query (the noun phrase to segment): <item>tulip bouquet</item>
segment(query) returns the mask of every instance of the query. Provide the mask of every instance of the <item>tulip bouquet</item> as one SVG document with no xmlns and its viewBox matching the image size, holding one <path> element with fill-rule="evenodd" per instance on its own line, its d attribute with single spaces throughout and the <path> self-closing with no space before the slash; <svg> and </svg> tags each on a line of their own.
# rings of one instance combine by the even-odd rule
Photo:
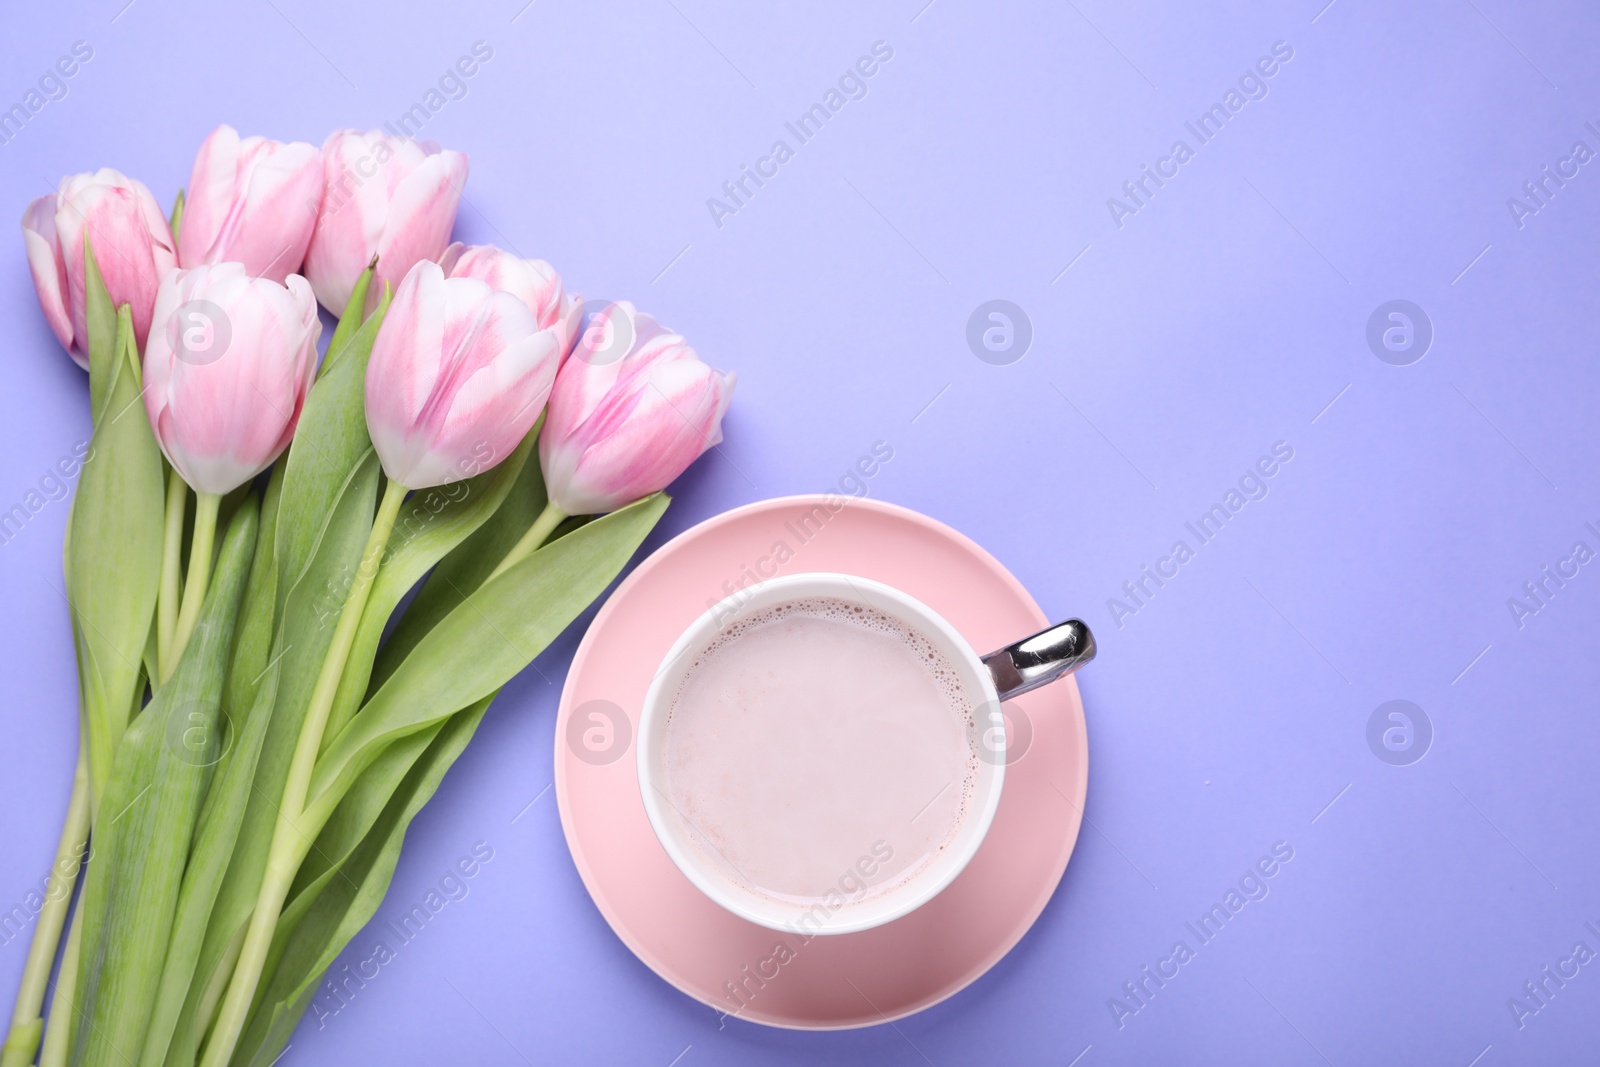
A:
<svg viewBox="0 0 1600 1067">
<path fill-rule="evenodd" d="M 22 232 L 40 303 L 61 344 L 88 372 L 93 433 L 69 521 L 64 560 L 80 692 L 80 756 L 54 870 L 73 873 L 89 850 L 75 909 L 69 885 L 41 908 L 3 1053 L 2 1064 L 182 1066 L 274 1063 L 334 957 L 373 915 L 389 883 L 408 824 L 470 739 L 496 693 L 606 589 L 665 510 L 663 489 L 719 437 L 735 379 L 704 365 L 682 339 L 623 302 L 587 314 L 550 265 L 491 248 L 448 244 L 468 163 L 464 155 L 376 133 L 337 132 L 322 146 L 277 143 L 221 127 L 201 146 L 187 190 L 166 219 L 145 186 L 110 169 L 68 178 L 25 210 Z M 321 361 L 319 303 L 338 319 Z"/>
</svg>

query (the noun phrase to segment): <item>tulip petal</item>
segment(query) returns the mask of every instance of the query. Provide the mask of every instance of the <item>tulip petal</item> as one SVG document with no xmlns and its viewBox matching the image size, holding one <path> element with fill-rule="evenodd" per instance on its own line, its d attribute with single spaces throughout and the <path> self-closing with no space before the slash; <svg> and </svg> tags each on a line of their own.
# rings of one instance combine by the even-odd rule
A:
<svg viewBox="0 0 1600 1067">
<path fill-rule="evenodd" d="M 79 365 L 88 368 L 87 354 L 75 345 L 71 318 L 66 304 L 67 276 L 61 254 L 55 222 L 54 195 L 47 195 L 32 201 L 24 213 L 22 225 L 26 254 L 41 308 L 53 332 Z"/>
<path fill-rule="evenodd" d="M 136 339 L 142 347 L 146 340 L 156 290 L 175 265 L 168 229 L 151 193 L 140 183 L 106 167 L 95 173 L 65 178 L 57 195 L 56 223 L 68 282 L 68 301 L 75 339 L 87 336 L 84 315 L 85 290 L 84 265 L 81 252 L 85 232 L 114 305 L 130 304 Z"/>
<path fill-rule="evenodd" d="M 394 185 L 388 205 L 386 225 L 375 249 L 379 259 L 377 278 L 396 284 L 416 262 L 439 259 L 447 248 L 467 174 L 467 160 L 463 154 L 448 151 L 429 156 Z M 369 295 L 369 305 L 375 306 L 379 286 L 375 284 Z"/>
<path fill-rule="evenodd" d="M 550 264 L 542 260 L 526 259 L 491 246 L 467 246 L 457 242 L 448 247 L 439 262 L 447 277 L 470 277 L 483 281 L 493 289 L 508 292 L 522 300 L 534 314 L 541 329 L 555 326 L 570 305 L 562 286 L 561 278 Z"/>
<path fill-rule="evenodd" d="M 248 277 L 242 264 L 228 263 L 175 272 L 163 285 L 154 306 L 155 321 L 144 358 L 145 405 L 163 452 L 189 485 L 201 492 L 225 494 L 266 468 L 287 446 L 311 383 L 320 328 L 312 292 L 305 280 L 291 276 L 289 285 Z M 223 346 L 214 351 L 194 347 L 195 331 L 209 330 L 205 340 Z"/>
<path fill-rule="evenodd" d="M 357 277 L 375 254 L 379 257 L 376 282 L 369 291 L 366 313 L 375 308 L 385 282 L 395 288 L 416 262 L 439 259 L 446 250 L 467 168 L 465 155 L 442 151 L 435 145 L 391 137 L 379 131 L 340 130 L 331 135 L 323 147 L 323 192 L 317 220 L 305 257 L 305 273 L 323 305 L 336 314 L 343 312 Z"/>
<path fill-rule="evenodd" d="M 285 144 L 255 136 L 242 140 L 231 127 L 221 126 L 207 138 L 195 160 L 179 240 L 181 259 L 185 266 L 232 261 L 244 263 L 249 274 L 282 282 L 304 262 L 322 198 L 323 166 L 320 150 L 301 142 Z"/>
<path fill-rule="evenodd" d="M 405 476 L 419 460 L 419 451 L 407 435 L 431 395 L 438 373 L 445 326 L 443 311 L 445 280 L 437 265 L 420 262 L 400 283 L 376 338 L 369 359 L 365 388 L 367 421 L 372 438 L 386 472 L 406 485 Z"/>
<path fill-rule="evenodd" d="M 557 331 L 540 329 L 533 312 L 519 297 L 471 277 L 446 278 L 439 264 L 421 260 L 403 279 L 376 338 L 367 371 L 366 388 L 368 429 L 387 476 L 414 490 L 449 483 L 480 473 L 509 455 L 534 424 L 549 394 L 561 356 Z"/>
<path fill-rule="evenodd" d="M 178 242 L 179 263 L 186 268 L 208 263 L 235 195 L 241 138 L 233 127 L 221 124 L 204 140 L 196 156 L 185 195 L 185 204 Z"/>
<path fill-rule="evenodd" d="M 705 451 L 721 441 L 721 421 L 730 401 L 736 379 L 706 366 L 680 337 L 626 305 L 614 305 L 618 314 L 625 308 L 637 331 L 634 345 L 617 365 L 590 363 L 599 347 L 591 336 L 582 338 L 557 380 L 540 444 L 540 457 L 551 501 L 568 515 L 604 513 L 664 488 Z"/>
<path fill-rule="evenodd" d="M 323 146 L 323 190 L 317 219 L 307 251 L 304 272 L 323 306 L 336 315 L 343 313 L 357 279 L 376 251 L 385 226 L 389 199 L 386 181 L 378 179 L 393 162 L 393 152 L 382 133 L 345 130 L 333 132 Z M 381 285 L 374 285 L 373 292 L 381 292 Z M 391 277 L 391 283 L 396 285 L 399 277 Z"/>
</svg>

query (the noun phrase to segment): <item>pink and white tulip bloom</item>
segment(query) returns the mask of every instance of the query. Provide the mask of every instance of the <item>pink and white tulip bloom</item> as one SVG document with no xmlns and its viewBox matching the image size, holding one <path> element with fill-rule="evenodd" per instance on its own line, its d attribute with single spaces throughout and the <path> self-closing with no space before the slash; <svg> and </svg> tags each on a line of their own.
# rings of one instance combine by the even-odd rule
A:
<svg viewBox="0 0 1600 1067">
<path fill-rule="evenodd" d="M 323 195 L 303 270 L 322 305 L 335 315 L 342 314 L 357 280 L 375 254 L 379 260 L 366 305 L 368 313 L 375 306 L 386 282 L 396 287 L 418 261 L 438 261 L 447 248 L 469 166 L 466 155 L 442 149 L 435 143 L 395 138 L 378 131 L 341 130 L 330 135 L 323 147 Z"/>
<path fill-rule="evenodd" d="M 568 516 L 606 513 L 665 488 L 705 451 L 722 441 L 721 422 L 731 400 L 737 376 L 708 367 L 683 340 L 625 302 L 609 305 L 588 323 L 556 381 L 538 447 L 550 502 Z"/>
<path fill-rule="evenodd" d="M 447 484 L 481 473 L 506 458 L 529 432 L 547 401 L 561 358 L 557 330 L 543 329 L 522 299 L 474 278 L 446 278 L 439 264 L 426 261 L 416 264 L 400 284 L 377 335 L 368 364 L 365 392 L 368 430 L 387 476 L 412 490 Z"/>
<path fill-rule="evenodd" d="M 130 304 L 136 337 L 141 347 L 145 344 L 158 288 L 175 267 L 175 258 L 166 219 L 147 187 L 113 169 L 64 177 L 55 193 L 32 200 L 21 219 L 26 251 L 41 308 L 58 339 L 80 366 L 88 369 L 84 243 L 85 232 L 114 306 Z"/>
<path fill-rule="evenodd" d="M 163 285 L 155 303 L 155 318 L 144 359 L 144 397 L 149 420 L 163 453 L 187 483 L 199 493 L 219 495 L 229 492 L 267 468 L 289 444 L 316 370 L 321 325 L 312 289 L 304 278 L 291 274 L 283 284 L 264 278 L 251 278 L 239 262 L 176 271 Z"/>
<path fill-rule="evenodd" d="M 576 333 L 578 300 L 564 290 L 562 279 L 552 266 L 543 260 L 525 259 L 492 246 L 470 246 L 457 242 L 450 245 L 440 260 L 445 276 L 451 278 L 469 277 L 483 281 L 494 289 L 508 292 L 524 301 L 533 312 L 541 328 L 557 330 L 563 358 L 570 352 Z"/>
<path fill-rule="evenodd" d="M 257 135 L 242 139 L 234 128 L 222 124 L 205 139 L 195 159 L 178 236 L 179 265 L 186 268 L 225 262 L 242 262 L 248 274 L 281 283 L 302 266 L 315 224 L 322 193 L 323 169 L 320 150 L 305 142 L 281 143 Z"/>
</svg>

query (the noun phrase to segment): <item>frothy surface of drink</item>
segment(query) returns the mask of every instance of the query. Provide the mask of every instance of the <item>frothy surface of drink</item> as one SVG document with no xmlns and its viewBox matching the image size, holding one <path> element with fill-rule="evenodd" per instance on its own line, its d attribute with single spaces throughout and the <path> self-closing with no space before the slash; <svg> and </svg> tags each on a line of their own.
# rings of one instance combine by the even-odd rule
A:
<svg viewBox="0 0 1600 1067">
<path fill-rule="evenodd" d="M 913 878 L 949 844 L 970 808 L 977 767 L 974 700 L 951 661 L 923 634 L 884 612 L 832 598 L 805 598 L 770 607 L 730 624 L 692 663 L 670 709 L 665 736 L 665 790 L 698 850 L 729 879 L 773 900 L 838 907 L 869 899 Z"/>
</svg>

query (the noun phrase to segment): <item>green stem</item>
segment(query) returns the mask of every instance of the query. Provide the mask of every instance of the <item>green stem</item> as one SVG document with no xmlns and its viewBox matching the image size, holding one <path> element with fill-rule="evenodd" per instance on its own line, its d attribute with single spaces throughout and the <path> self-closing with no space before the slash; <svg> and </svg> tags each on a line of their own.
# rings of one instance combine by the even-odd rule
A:
<svg viewBox="0 0 1600 1067">
<path fill-rule="evenodd" d="M 74 911 L 59 973 L 51 998 L 49 1019 L 39 1060 L 39 1067 L 66 1067 L 71 1039 L 79 1010 L 75 1000 L 81 950 L 82 908 Z"/>
<path fill-rule="evenodd" d="M 213 549 L 221 496 L 198 492 L 187 578 L 175 631 L 166 656 L 160 659 L 161 683 L 170 677 L 180 659 L 199 617 L 211 576 Z"/>
<path fill-rule="evenodd" d="M 552 503 L 548 503 L 544 509 L 526 533 L 489 575 L 485 582 L 491 581 L 534 552 L 546 541 L 557 525 L 568 516 Z"/>
<path fill-rule="evenodd" d="M 237 964 L 245 940 L 247 924 L 241 924 L 230 941 L 214 971 L 203 990 L 197 1007 L 194 1033 L 203 1036 L 209 1032 L 215 1013 Z"/>
<path fill-rule="evenodd" d="M 166 504 L 162 567 L 158 601 L 157 642 L 157 660 L 161 677 L 165 678 L 170 672 L 171 651 L 177 628 L 182 580 L 182 546 L 188 487 L 175 467 L 170 471 Z"/>
<path fill-rule="evenodd" d="M 78 871 L 83 862 L 89 827 L 89 776 L 87 747 L 81 742 L 67 813 L 47 886 L 45 902 L 39 913 L 14 1009 L 10 1031 L 0 1056 L 0 1067 L 26 1067 L 33 1062 L 43 1028 L 42 1011 L 47 984 L 71 901 Z"/>
<path fill-rule="evenodd" d="M 200 1067 L 222 1067 L 230 1060 L 248 1017 L 287 893 L 320 827 L 300 824 L 324 730 L 370 590 L 407 491 L 400 483 L 389 480 L 358 569 L 340 614 L 333 637 L 315 684 L 295 748 L 268 853 L 266 869 L 239 957 L 204 1052 Z"/>
</svg>

